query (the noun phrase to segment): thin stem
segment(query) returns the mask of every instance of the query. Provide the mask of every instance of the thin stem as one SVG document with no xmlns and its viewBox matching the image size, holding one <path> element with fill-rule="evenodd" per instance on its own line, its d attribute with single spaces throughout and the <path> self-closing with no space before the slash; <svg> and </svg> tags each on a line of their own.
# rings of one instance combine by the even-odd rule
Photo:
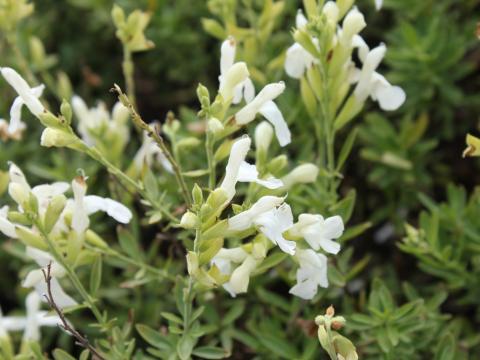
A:
<svg viewBox="0 0 480 360">
<path fill-rule="evenodd" d="M 98 322 L 104 326 L 106 326 L 104 319 L 100 311 L 93 301 L 76 274 L 69 264 L 67 264 L 63 257 L 57 250 L 54 244 L 46 232 L 43 228 L 42 224 L 38 221 L 36 221 L 35 224 L 48 246 L 50 252 L 54 258 L 66 271 L 75 288 L 80 294 L 91 310 Z"/>
<path fill-rule="evenodd" d="M 123 46 L 124 59 L 122 65 L 123 73 L 125 80 L 127 95 L 133 104 L 136 104 L 135 88 L 134 75 L 134 64 L 132 60 L 132 55 L 131 51 L 126 47 L 128 46 Z"/>
<path fill-rule="evenodd" d="M 143 186 L 139 183 L 126 174 L 114 165 L 105 158 L 98 149 L 92 147 L 88 147 L 85 151 L 88 155 L 106 167 L 109 172 L 125 183 L 125 185 L 132 187 L 139 193 L 141 197 L 150 202 L 153 207 L 159 210 L 173 222 L 178 224 L 178 219 L 169 211 L 159 204 L 153 199 L 150 198 L 148 194 L 145 190 Z"/>
<path fill-rule="evenodd" d="M 209 174 L 209 187 L 210 189 L 214 189 L 216 185 L 216 165 L 214 157 L 214 143 L 213 134 L 207 131 L 206 140 L 206 145 L 205 143 L 208 164 Z"/>
<path fill-rule="evenodd" d="M 120 100 L 130 111 L 134 123 L 141 129 L 147 132 L 147 135 L 153 139 L 161 149 L 167 160 L 172 166 L 176 180 L 181 190 L 182 195 L 187 206 L 190 207 L 192 202 L 191 198 L 179 165 L 175 160 L 159 133 L 158 129 L 155 129 L 145 122 L 135 109 L 134 105 L 122 91 L 118 85 L 115 85 L 113 90 L 117 92 Z"/>
</svg>

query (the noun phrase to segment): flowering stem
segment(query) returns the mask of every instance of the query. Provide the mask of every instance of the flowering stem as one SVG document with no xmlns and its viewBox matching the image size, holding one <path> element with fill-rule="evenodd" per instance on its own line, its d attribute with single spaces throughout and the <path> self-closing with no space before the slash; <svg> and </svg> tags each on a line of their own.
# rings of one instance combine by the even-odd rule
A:
<svg viewBox="0 0 480 360">
<path fill-rule="evenodd" d="M 106 159 L 97 148 L 91 147 L 86 146 L 85 153 L 106 167 L 109 172 L 122 181 L 127 185 L 134 188 L 143 198 L 149 201 L 156 208 L 169 218 L 172 222 L 177 223 L 178 221 L 176 217 L 171 214 L 168 210 L 161 206 L 156 202 L 149 198 L 149 197 L 142 185 L 130 177 Z"/>
<path fill-rule="evenodd" d="M 136 104 L 135 90 L 134 73 L 134 65 L 132 59 L 132 54 L 128 47 L 124 45 L 123 48 L 124 57 L 122 65 L 123 73 L 124 75 L 128 98 L 131 100 L 132 104 Z"/>
<path fill-rule="evenodd" d="M 125 106 L 129 109 L 134 123 L 142 130 L 146 131 L 147 135 L 153 139 L 161 149 L 167 160 L 172 165 L 176 180 L 181 190 L 184 200 L 189 208 L 191 205 L 191 198 L 179 165 L 176 161 L 167 147 L 163 139 L 159 134 L 158 130 L 153 128 L 143 120 L 136 110 L 134 106 L 127 96 L 122 91 L 119 86 L 115 84 L 114 88 L 112 90 L 117 92 L 119 99 L 122 103 Z"/>
<path fill-rule="evenodd" d="M 100 311 L 95 304 L 86 290 L 83 286 L 80 280 L 74 271 L 67 263 L 64 259 L 62 255 L 59 253 L 54 244 L 43 227 L 40 221 L 35 221 L 35 226 L 39 229 L 40 233 L 46 242 L 48 246 L 50 252 L 54 258 L 66 271 L 75 288 L 80 294 L 94 315 L 97 320 L 102 326 L 106 327 L 107 325 Z"/>
<path fill-rule="evenodd" d="M 208 164 L 209 174 L 209 187 L 210 189 L 214 189 L 216 184 L 216 166 L 214 156 L 214 143 L 213 134 L 212 134 L 208 131 L 207 130 L 206 141 L 206 151 Z"/>
</svg>

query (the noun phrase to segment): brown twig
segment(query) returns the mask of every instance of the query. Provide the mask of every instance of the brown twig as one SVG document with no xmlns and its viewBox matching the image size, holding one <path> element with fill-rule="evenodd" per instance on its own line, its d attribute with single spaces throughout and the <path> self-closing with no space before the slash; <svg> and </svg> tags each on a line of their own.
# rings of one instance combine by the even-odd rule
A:
<svg viewBox="0 0 480 360">
<path fill-rule="evenodd" d="M 148 136 L 152 138 L 161 150 L 172 167 L 177 182 L 179 186 L 187 207 L 190 207 L 192 201 L 179 165 L 165 143 L 161 135 L 158 127 L 153 127 L 146 123 L 136 110 L 134 106 L 127 96 L 122 91 L 120 87 L 115 83 L 114 86 L 110 91 L 117 93 L 119 101 L 126 107 L 129 109 L 134 124 L 147 133 Z"/>
<path fill-rule="evenodd" d="M 91 345 L 87 338 L 71 326 L 66 319 L 62 311 L 55 302 L 51 290 L 51 262 L 47 265 L 47 270 L 43 269 L 42 270 L 47 287 L 47 294 L 44 295 L 49 305 L 57 314 L 62 324 L 58 324 L 61 328 L 72 335 L 76 340 L 76 344 L 90 351 L 93 360 L 106 360 L 106 358 L 101 355 L 95 347 Z"/>
</svg>

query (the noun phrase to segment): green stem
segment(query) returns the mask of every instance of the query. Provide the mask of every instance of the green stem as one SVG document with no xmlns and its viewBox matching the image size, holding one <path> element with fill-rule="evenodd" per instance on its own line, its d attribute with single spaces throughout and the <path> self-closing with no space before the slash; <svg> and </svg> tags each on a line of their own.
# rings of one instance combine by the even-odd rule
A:
<svg viewBox="0 0 480 360">
<path fill-rule="evenodd" d="M 214 141 L 213 134 L 207 131 L 206 140 L 206 145 L 205 143 L 208 164 L 209 174 L 209 187 L 210 189 L 214 189 L 216 185 L 216 165 L 214 157 Z"/>
<path fill-rule="evenodd" d="M 134 75 L 134 64 L 132 59 L 132 55 L 131 51 L 126 47 L 128 46 L 123 46 L 124 59 L 122 65 L 123 73 L 125 80 L 127 95 L 133 104 L 136 104 L 135 88 Z"/>
<path fill-rule="evenodd" d="M 176 161 L 167 147 L 162 137 L 160 136 L 158 131 L 145 122 L 135 109 L 133 104 L 116 84 L 114 90 L 119 94 L 119 99 L 130 111 L 132 118 L 133 122 L 141 129 L 147 132 L 147 135 L 153 139 L 161 149 L 167 160 L 172 166 L 177 183 L 180 187 L 183 198 L 188 207 L 190 207 L 192 202 L 191 200 L 190 193 L 188 190 L 179 165 Z"/>
<path fill-rule="evenodd" d="M 46 232 L 43 228 L 42 224 L 37 220 L 35 224 L 39 230 L 42 236 L 46 242 L 49 248 L 50 253 L 54 258 L 66 271 L 71 281 L 76 289 L 80 294 L 94 315 L 97 320 L 101 325 L 106 327 L 106 324 L 100 310 L 99 310 L 82 284 L 80 280 L 74 271 L 70 266 L 64 259 L 62 255 L 58 252 L 54 244 Z"/>
<path fill-rule="evenodd" d="M 166 209 L 158 204 L 155 200 L 150 198 L 142 185 L 130 177 L 106 159 L 97 148 L 91 147 L 86 147 L 84 152 L 91 157 L 106 167 L 108 171 L 120 180 L 126 185 L 134 188 L 143 198 L 147 200 L 151 203 L 153 207 L 159 210 L 173 222 L 178 224 L 178 219 Z"/>
</svg>

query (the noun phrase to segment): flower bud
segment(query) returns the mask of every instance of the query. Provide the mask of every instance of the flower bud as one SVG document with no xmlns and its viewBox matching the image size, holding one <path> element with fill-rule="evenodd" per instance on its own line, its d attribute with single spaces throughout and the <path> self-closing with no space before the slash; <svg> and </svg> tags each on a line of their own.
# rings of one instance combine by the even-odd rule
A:
<svg viewBox="0 0 480 360">
<path fill-rule="evenodd" d="M 351 41 L 354 35 L 358 34 L 362 30 L 366 27 L 366 23 L 363 15 L 356 7 L 351 10 L 348 13 L 345 17 L 343 21 L 343 25 L 342 40 L 344 46 L 351 46 Z"/>
<path fill-rule="evenodd" d="M 259 150 L 266 152 L 268 149 L 271 143 L 273 136 L 273 129 L 271 125 L 266 121 L 263 121 L 256 127 L 254 136 L 256 149 Z"/>
<path fill-rule="evenodd" d="M 47 147 L 64 147 L 72 145 L 79 140 L 75 136 L 65 131 L 51 128 L 47 128 L 42 132 L 40 145 Z"/>
<path fill-rule="evenodd" d="M 198 222 L 198 217 L 193 213 L 189 211 L 185 212 L 187 213 L 184 213 L 181 219 L 180 223 L 180 227 L 184 228 L 185 229 L 193 229 L 197 226 Z"/>
<path fill-rule="evenodd" d="M 89 229 L 85 233 L 85 238 L 86 242 L 92 245 L 100 248 L 104 248 L 104 249 L 108 248 L 108 244 L 97 234 L 93 231 Z"/>
<path fill-rule="evenodd" d="M 339 9 L 337 5 L 334 1 L 327 1 L 324 6 L 322 11 L 325 16 L 330 24 L 336 25 L 337 22 L 339 18 Z"/>
<path fill-rule="evenodd" d="M 269 172 L 273 174 L 276 174 L 287 166 L 288 162 L 288 159 L 286 155 L 283 154 L 278 156 L 271 160 L 267 166 L 268 173 Z"/>
<path fill-rule="evenodd" d="M 116 27 L 119 28 L 123 26 L 125 22 L 125 14 L 122 8 L 115 4 L 114 5 L 111 13 L 112 17 L 112 18 Z"/>
<path fill-rule="evenodd" d="M 249 71 L 245 62 L 237 62 L 229 68 L 229 69 L 222 79 L 220 85 L 219 92 L 225 102 L 230 102 L 233 98 L 234 94 L 234 90 L 236 86 L 246 80 L 249 75 Z"/>
<path fill-rule="evenodd" d="M 63 100 L 60 109 L 61 113 L 65 119 L 67 124 L 71 124 L 72 116 L 72 109 L 70 104 L 64 99 Z"/>
<path fill-rule="evenodd" d="M 288 174 L 284 177 L 282 179 L 285 187 L 288 188 L 297 183 L 310 183 L 315 182 L 319 172 L 319 168 L 315 165 L 310 163 L 306 163 L 298 166 L 294 169 Z"/>
<path fill-rule="evenodd" d="M 224 127 L 222 123 L 216 118 L 213 117 L 208 120 L 207 127 L 208 131 L 215 135 L 216 134 L 224 130 Z"/>
<path fill-rule="evenodd" d="M 203 203 L 203 193 L 199 185 L 197 184 L 195 184 L 192 190 L 192 197 L 195 205 L 199 205 Z"/>
<path fill-rule="evenodd" d="M 180 148 L 191 148 L 196 147 L 201 144 L 201 142 L 198 138 L 192 137 L 188 137 L 183 139 L 182 139 L 177 142 L 177 146 Z"/>
<path fill-rule="evenodd" d="M 54 196 L 48 205 L 44 218 L 44 226 L 46 233 L 50 233 L 59 219 L 61 214 L 65 207 L 67 199 L 63 194 L 59 194 Z"/>
<path fill-rule="evenodd" d="M 40 235 L 25 227 L 21 226 L 16 226 L 15 229 L 17 235 L 20 240 L 27 246 L 31 246 L 37 248 L 41 250 L 47 250 L 48 248 L 47 244 L 45 242 Z"/>
<path fill-rule="evenodd" d="M 239 267 L 234 270 L 230 278 L 230 283 L 232 290 L 235 294 L 244 293 L 247 291 L 249 283 L 250 276 L 257 266 L 257 262 L 252 256 L 248 256 Z"/>
<path fill-rule="evenodd" d="M 339 9 L 339 18 L 341 18 L 349 11 L 352 6 L 354 2 L 354 0 L 337 0 L 336 3 Z"/>
<path fill-rule="evenodd" d="M 470 134 L 467 134 L 466 140 L 467 146 L 462 155 L 465 159 L 465 157 L 480 156 L 480 139 Z"/>
<path fill-rule="evenodd" d="M 10 183 L 8 188 L 8 192 L 11 198 L 20 206 L 24 207 L 27 202 L 29 199 L 29 194 L 30 194 L 29 190 L 22 185 L 18 183 Z"/>
</svg>

